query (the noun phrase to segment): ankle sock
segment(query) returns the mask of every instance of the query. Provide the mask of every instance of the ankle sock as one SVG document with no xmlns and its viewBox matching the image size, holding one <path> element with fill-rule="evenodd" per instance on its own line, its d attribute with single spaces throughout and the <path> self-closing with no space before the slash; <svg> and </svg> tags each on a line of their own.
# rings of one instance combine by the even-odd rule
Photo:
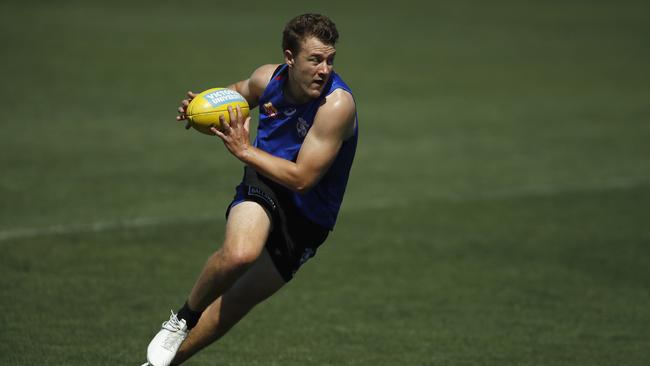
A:
<svg viewBox="0 0 650 366">
<path fill-rule="evenodd" d="M 178 309 L 177 315 L 178 319 L 185 319 L 188 329 L 188 330 L 193 328 L 197 324 L 202 312 L 194 311 L 190 309 L 186 301 L 182 308 Z"/>
</svg>

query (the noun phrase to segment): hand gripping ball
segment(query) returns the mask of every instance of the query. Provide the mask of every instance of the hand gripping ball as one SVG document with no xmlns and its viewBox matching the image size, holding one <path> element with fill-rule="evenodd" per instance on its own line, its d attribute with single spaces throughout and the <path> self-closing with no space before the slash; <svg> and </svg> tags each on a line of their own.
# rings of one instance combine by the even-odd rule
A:
<svg viewBox="0 0 650 366">
<path fill-rule="evenodd" d="M 226 123 L 230 123 L 230 118 L 227 107 L 231 106 L 234 113 L 237 113 L 237 106 L 241 106 L 240 107 L 245 119 L 249 116 L 249 106 L 245 98 L 235 91 L 225 88 L 213 88 L 202 92 L 193 99 L 188 106 L 186 112 L 186 116 L 192 127 L 197 130 L 205 134 L 214 135 L 214 133 L 209 129 L 213 126 L 220 130 L 222 129 L 220 118 L 223 114 Z"/>
</svg>

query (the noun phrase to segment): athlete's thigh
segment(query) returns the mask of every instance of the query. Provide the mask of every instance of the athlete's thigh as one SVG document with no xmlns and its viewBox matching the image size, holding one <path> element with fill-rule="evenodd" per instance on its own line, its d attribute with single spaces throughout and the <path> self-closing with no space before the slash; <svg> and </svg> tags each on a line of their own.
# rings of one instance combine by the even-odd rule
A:
<svg viewBox="0 0 650 366">
<path fill-rule="evenodd" d="M 226 228 L 224 246 L 226 250 L 238 252 L 255 252 L 257 256 L 263 249 L 269 234 L 271 227 L 271 221 L 266 211 L 260 204 L 250 201 L 244 201 L 232 207 L 229 213 Z"/>
<path fill-rule="evenodd" d="M 246 312 L 256 305 L 275 293 L 286 283 L 276 268 L 266 249 L 261 254 L 251 268 L 240 278 L 236 282 L 222 297 L 222 311 L 226 312 L 233 311 L 237 312 L 241 311 Z"/>
</svg>

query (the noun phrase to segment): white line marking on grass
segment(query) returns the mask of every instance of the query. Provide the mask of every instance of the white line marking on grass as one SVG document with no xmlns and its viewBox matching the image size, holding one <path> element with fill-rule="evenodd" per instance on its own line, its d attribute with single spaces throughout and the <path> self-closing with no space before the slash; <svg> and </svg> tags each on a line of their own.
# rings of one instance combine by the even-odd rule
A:
<svg viewBox="0 0 650 366">
<path fill-rule="evenodd" d="M 477 200 L 486 200 L 521 197 L 550 196 L 574 192 L 589 192 L 613 189 L 627 189 L 650 185 L 646 180 L 623 179 L 619 178 L 591 186 L 576 187 L 566 186 L 561 188 L 553 185 L 523 186 L 507 190 L 495 190 L 481 193 L 469 194 L 426 195 L 417 199 L 390 199 L 385 197 L 372 201 L 347 205 L 343 204 L 342 211 L 353 211 L 373 210 L 401 207 L 406 207 L 419 201 L 436 200 L 443 200 L 453 202 L 459 202 Z M 113 230 L 161 226 L 174 223 L 194 223 L 218 219 L 219 213 L 205 213 L 186 217 L 167 218 L 144 217 L 134 218 L 129 220 L 109 221 L 100 221 L 88 223 L 72 224 L 63 224 L 45 227 L 37 227 L 0 230 L 0 242 L 15 239 L 31 238 L 45 236 L 108 231 Z"/>
<path fill-rule="evenodd" d="M 174 223 L 205 221 L 215 218 L 215 215 L 207 215 L 193 215 L 191 220 L 184 218 L 164 218 L 142 217 L 129 220 L 109 221 L 100 221 L 88 223 L 72 224 L 66 225 L 64 224 L 44 227 L 21 228 L 4 230 L 0 231 L 0 242 L 13 239 L 31 238 L 43 236 L 59 235 L 79 233 L 100 232 L 121 229 L 141 228 L 146 227 L 159 226 Z"/>
</svg>

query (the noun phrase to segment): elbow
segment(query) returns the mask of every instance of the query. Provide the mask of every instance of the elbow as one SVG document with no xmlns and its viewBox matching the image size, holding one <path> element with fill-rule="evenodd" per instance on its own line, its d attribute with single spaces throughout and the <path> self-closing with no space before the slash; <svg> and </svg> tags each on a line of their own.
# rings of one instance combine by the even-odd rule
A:
<svg viewBox="0 0 650 366">
<path fill-rule="evenodd" d="M 322 173 L 313 169 L 301 169 L 297 166 L 296 168 L 289 177 L 288 182 L 290 183 L 288 186 L 291 190 L 301 195 L 307 194 L 318 184 L 322 177 Z"/>
<path fill-rule="evenodd" d="M 302 185 L 300 184 L 293 187 L 293 191 L 301 195 L 303 195 L 309 192 L 313 186 L 311 185 Z"/>
<path fill-rule="evenodd" d="M 314 186 L 316 182 L 314 182 L 306 180 L 301 180 L 303 181 L 298 181 L 293 185 L 292 190 L 297 193 L 301 195 L 307 194 Z"/>
</svg>

